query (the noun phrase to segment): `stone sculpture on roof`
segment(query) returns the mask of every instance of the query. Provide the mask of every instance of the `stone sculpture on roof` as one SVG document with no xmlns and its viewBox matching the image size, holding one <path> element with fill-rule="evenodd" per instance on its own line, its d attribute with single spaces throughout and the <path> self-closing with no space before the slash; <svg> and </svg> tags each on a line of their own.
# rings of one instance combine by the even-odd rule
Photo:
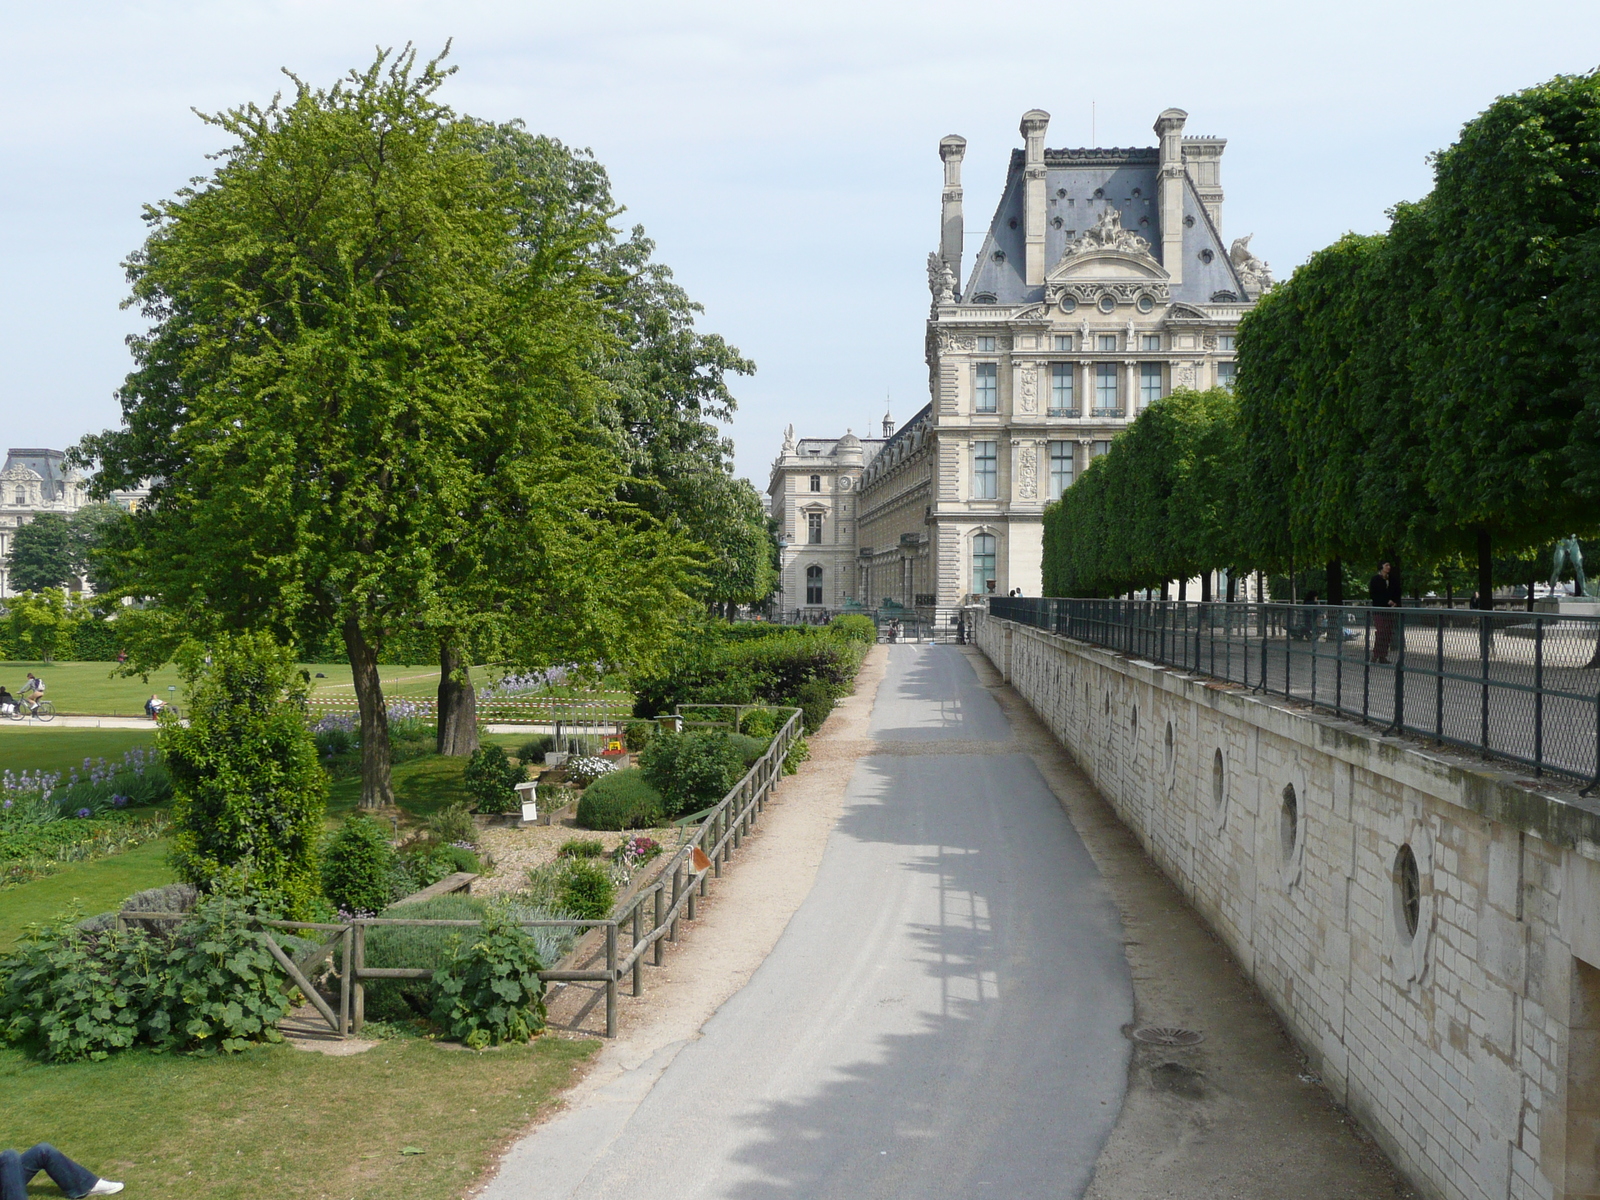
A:
<svg viewBox="0 0 1600 1200">
<path fill-rule="evenodd" d="M 1267 263 L 1250 251 L 1249 246 L 1253 233 L 1234 240 L 1230 249 L 1229 257 L 1243 285 L 1252 296 L 1258 296 L 1272 287 L 1275 282 Z"/>
<path fill-rule="evenodd" d="M 1134 254 L 1151 255 L 1150 244 L 1144 237 L 1122 227 L 1120 211 L 1108 205 L 1094 224 L 1065 247 L 1068 255 L 1101 250 L 1111 250 Z"/>
<path fill-rule="evenodd" d="M 948 263 L 936 252 L 929 252 L 927 266 L 930 291 L 935 305 L 951 304 L 955 302 L 955 276 Z"/>
</svg>

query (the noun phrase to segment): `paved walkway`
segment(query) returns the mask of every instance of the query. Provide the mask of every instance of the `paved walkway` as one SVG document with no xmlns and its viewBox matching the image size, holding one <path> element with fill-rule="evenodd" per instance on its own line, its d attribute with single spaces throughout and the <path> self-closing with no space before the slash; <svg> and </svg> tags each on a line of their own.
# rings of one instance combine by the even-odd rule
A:
<svg viewBox="0 0 1600 1200">
<path fill-rule="evenodd" d="M 1081 1196 L 1122 1105 L 1131 1050 L 1120 1030 L 1133 1016 L 1133 994 L 1117 912 L 1084 847 L 1031 758 L 1013 742 L 1010 722 L 954 647 L 901 645 L 889 648 L 889 667 L 871 716 L 872 753 L 857 763 L 812 889 L 760 968 L 691 1041 L 662 1049 L 660 1069 L 638 1073 L 637 1093 L 602 1116 L 580 1105 L 538 1129 L 513 1151 L 483 1195 L 494 1198 L 654 1196 L 755 1200 L 896 1197 Z"/>
</svg>

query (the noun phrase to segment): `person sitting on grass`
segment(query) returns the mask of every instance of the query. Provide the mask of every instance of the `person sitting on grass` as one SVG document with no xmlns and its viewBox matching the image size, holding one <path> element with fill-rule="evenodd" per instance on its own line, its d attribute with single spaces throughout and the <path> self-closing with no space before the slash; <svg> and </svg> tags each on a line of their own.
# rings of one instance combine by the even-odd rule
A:
<svg viewBox="0 0 1600 1200">
<path fill-rule="evenodd" d="M 66 1196 L 74 1198 L 109 1195 L 121 1192 L 125 1186 L 121 1183 L 102 1179 L 48 1144 L 42 1142 L 23 1152 L 7 1149 L 0 1153 L 0 1200 L 27 1200 L 27 1184 L 42 1169 Z"/>
<path fill-rule="evenodd" d="M 9 715 L 14 712 L 18 703 L 16 697 L 7 690 L 4 685 L 0 683 L 0 715 Z"/>
</svg>

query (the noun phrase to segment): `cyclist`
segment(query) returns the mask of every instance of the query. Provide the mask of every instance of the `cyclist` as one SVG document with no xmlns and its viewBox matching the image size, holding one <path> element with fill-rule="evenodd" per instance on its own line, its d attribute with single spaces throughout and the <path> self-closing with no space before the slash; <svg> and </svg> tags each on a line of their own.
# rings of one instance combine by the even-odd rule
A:
<svg viewBox="0 0 1600 1200">
<path fill-rule="evenodd" d="M 21 697 L 31 713 L 36 713 L 45 691 L 45 685 L 41 678 L 30 671 L 22 688 Z"/>
</svg>

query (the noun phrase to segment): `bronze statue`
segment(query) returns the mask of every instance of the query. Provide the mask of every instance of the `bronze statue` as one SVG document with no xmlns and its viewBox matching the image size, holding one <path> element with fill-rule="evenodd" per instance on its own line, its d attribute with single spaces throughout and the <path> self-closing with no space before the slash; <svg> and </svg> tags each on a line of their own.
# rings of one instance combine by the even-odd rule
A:
<svg viewBox="0 0 1600 1200">
<path fill-rule="evenodd" d="M 1587 596 L 1586 581 L 1581 550 L 1577 537 L 1570 535 L 1556 543 L 1553 553 L 1552 572 L 1550 579 L 1550 587 L 1553 592 L 1557 591 L 1564 568 L 1570 564 L 1575 577 L 1575 596 Z"/>
</svg>

